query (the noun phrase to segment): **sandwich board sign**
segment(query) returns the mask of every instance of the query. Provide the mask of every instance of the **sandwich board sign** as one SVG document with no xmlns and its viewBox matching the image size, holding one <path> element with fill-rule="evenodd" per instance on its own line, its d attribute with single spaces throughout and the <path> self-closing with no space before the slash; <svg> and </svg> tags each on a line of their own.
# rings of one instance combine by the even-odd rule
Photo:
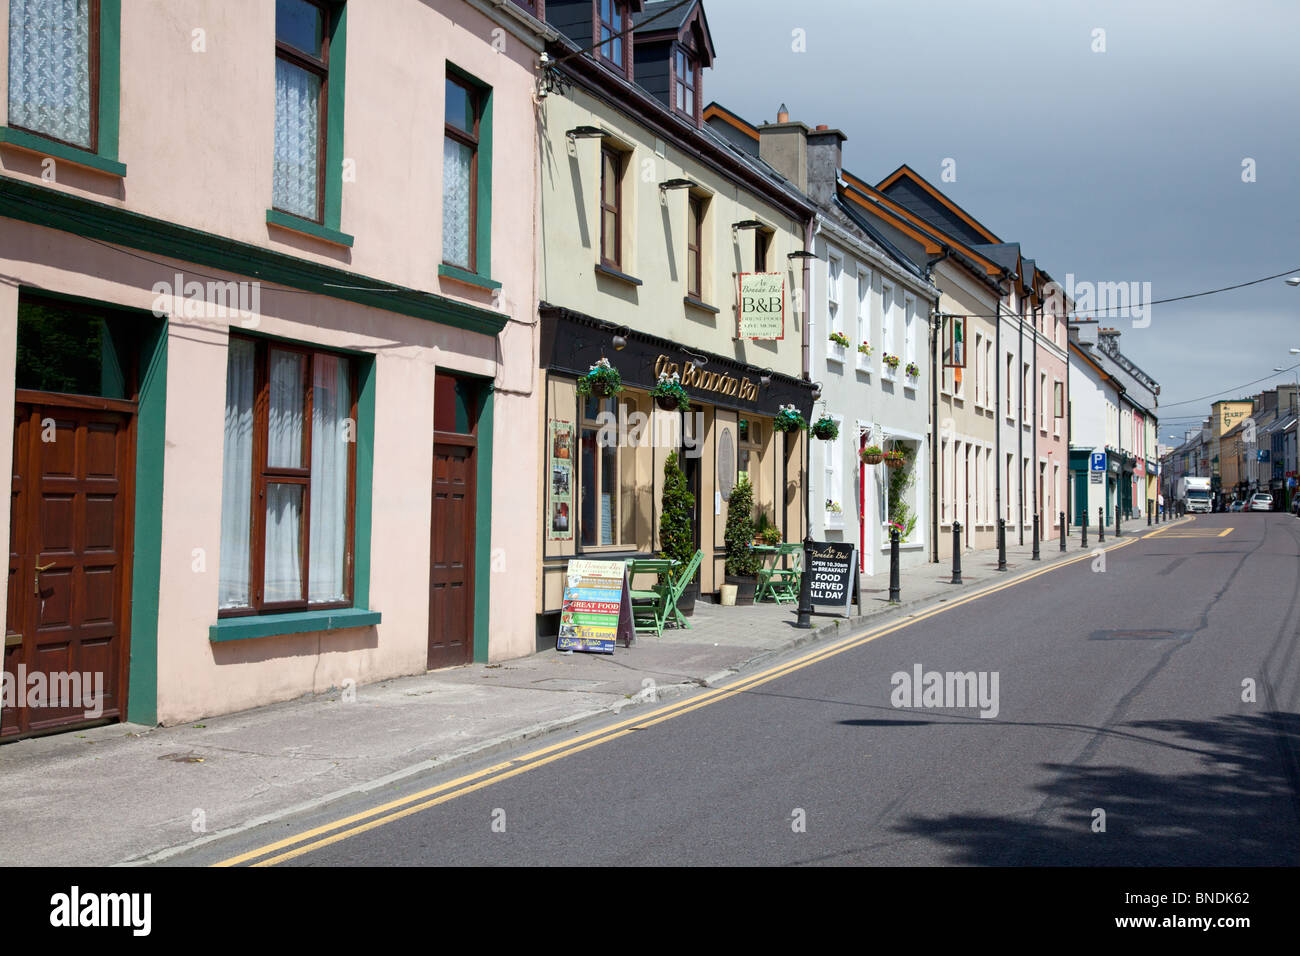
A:
<svg viewBox="0 0 1300 956">
<path fill-rule="evenodd" d="M 833 542 L 813 542 L 806 550 L 806 574 L 810 575 L 809 582 L 810 603 L 814 606 L 828 606 L 846 610 L 857 594 L 856 581 L 857 565 L 855 544 Z"/>
<path fill-rule="evenodd" d="M 557 649 L 612 654 L 617 640 L 629 647 L 634 637 L 630 595 L 625 564 L 617 561 L 570 560 L 567 564 Z"/>
</svg>

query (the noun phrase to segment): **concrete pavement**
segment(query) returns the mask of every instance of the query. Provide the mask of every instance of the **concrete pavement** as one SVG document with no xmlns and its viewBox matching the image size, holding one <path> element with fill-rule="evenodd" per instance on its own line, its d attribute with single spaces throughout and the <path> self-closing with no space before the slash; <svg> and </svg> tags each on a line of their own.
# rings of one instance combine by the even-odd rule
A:
<svg viewBox="0 0 1300 956">
<path fill-rule="evenodd" d="M 950 585 L 950 567 L 929 564 L 903 572 L 901 605 L 887 604 L 888 576 L 864 580 L 862 616 L 816 616 L 813 631 L 794 629 L 794 607 L 768 604 L 734 609 L 699 602 L 690 629 L 667 630 L 661 638 L 643 635 L 611 656 L 543 652 L 520 660 L 455 668 L 307 698 L 173 727 L 151 728 L 120 724 L 17 742 L 0 747 L 0 802 L 5 819 L 0 831 L 0 864 L 95 865 L 166 860 L 180 850 L 420 775 L 471 761 L 619 711 L 693 691 L 746 670 L 808 642 L 827 640 L 981 587 L 1019 576 L 1080 552 L 1077 534 L 1062 555 L 1055 540 L 1042 544 L 1042 562 L 1030 561 L 1030 547 L 1008 547 L 1008 572 L 996 572 L 996 551 L 965 552 L 963 586 Z"/>
</svg>

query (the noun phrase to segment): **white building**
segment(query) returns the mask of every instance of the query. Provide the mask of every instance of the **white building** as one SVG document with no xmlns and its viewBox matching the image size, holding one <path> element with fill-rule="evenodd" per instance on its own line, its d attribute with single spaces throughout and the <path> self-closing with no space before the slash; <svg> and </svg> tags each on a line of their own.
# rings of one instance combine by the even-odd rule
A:
<svg viewBox="0 0 1300 956">
<path fill-rule="evenodd" d="M 811 463 L 812 528 L 816 539 L 851 542 L 858 546 L 863 574 L 888 572 L 890 514 L 907 526 L 900 547 L 900 566 L 924 564 L 928 558 L 930 497 L 929 394 L 929 317 L 939 293 L 911 262 L 869 238 L 834 205 L 815 220 L 809 329 L 810 377 L 822 385 L 822 398 L 814 413 L 814 420 L 824 411 L 841 425 L 836 441 L 812 441 Z M 909 458 L 902 469 L 862 463 L 860 450 L 874 445 L 884 450 L 903 450 Z M 831 334 L 847 337 L 848 346 L 831 341 Z M 887 354 L 899 357 L 896 370 L 885 361 Z"/>
</svg>

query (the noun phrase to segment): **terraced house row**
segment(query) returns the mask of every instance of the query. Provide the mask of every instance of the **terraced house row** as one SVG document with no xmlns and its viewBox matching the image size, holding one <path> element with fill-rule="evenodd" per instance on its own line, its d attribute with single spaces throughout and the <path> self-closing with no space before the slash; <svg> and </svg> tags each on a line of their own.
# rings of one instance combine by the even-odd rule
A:
<svg viewBox="0 0 1300 956">
<path fill-rule="evenodd" d="M 743 478 L 753 490 L 756 515 L 782 539 L 853 542 L 864 574 L 887 572 L 890 522 L 901 528 L 904 564 L 947 560 L 957 522 L 966 547 L 991 547 L 1000 519 L 1022 541 L 1096 508 L 1082 452 L 1111 447 L 1150 469 L 1144 450 L 1092 427 L 1105 378 L 1153 429 L 1157 386 L 1135 406 L 1117 348 L 1099 347 L 1047 271 L 909 166 L 872 154 L 871 165 L 896 171 L 873 183 L 843 167 L 844 132 L 778 112 L 758 122 L 707 99 L 706 76 L 719 53 L 701 0 L 267 0 L 0 0 L 0 370 L 12 379 L 10 575 L 6 598 L 5 672 L 103 672 L 106 719 L 170 723 L 443 666 L 516 657 L 554 646 L 567 562 L 657 554 L 666 459 L 675 452 L 694 500 L 690 532 L 703 556 L 693 588 L 706 600 L 724 583 L 726 504 Z M 0 713 L 8 737 L 77 725 L 83 714 L 17 705 Z M 784 427 L 791 416 L 836 422 L 831 439 Z M 586 380 L 608 367 L 624 388 L 604 396 Z M 1071 390 L 1082 367 L 1096 368 L 1096 389 Z M 685 401 L 663 401 L 663 382 L 682 383 Z"/>
</svg>

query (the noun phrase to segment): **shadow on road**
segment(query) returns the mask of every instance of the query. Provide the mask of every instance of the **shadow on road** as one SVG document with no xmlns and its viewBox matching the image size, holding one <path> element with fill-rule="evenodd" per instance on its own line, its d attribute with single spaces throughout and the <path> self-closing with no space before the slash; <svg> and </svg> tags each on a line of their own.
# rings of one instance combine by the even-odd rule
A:
<svg viewBox="0 0 1300 956">
<path fill-rule="evenodd" d="M 1127 767 L 1044 764 L 1055 780 L 1039 788 L 1046 800 L 1030 818 L 969 814 L 907 818 L 893 827 L 898 834 L 949 845 L 948 862 L 978 865 L 1300 865 L 1300 714 L 1271 712 L 1259 715 L 1222 717 L 1211 721 L 1136 721 L 1123 725 L 1133 731 L 1172 735 L 1200 754 L 1201 770 L 1172 776 Z M 1094 808 L 1105 810 L 1105 832 L 1093 832 Z"/>
</svg>

